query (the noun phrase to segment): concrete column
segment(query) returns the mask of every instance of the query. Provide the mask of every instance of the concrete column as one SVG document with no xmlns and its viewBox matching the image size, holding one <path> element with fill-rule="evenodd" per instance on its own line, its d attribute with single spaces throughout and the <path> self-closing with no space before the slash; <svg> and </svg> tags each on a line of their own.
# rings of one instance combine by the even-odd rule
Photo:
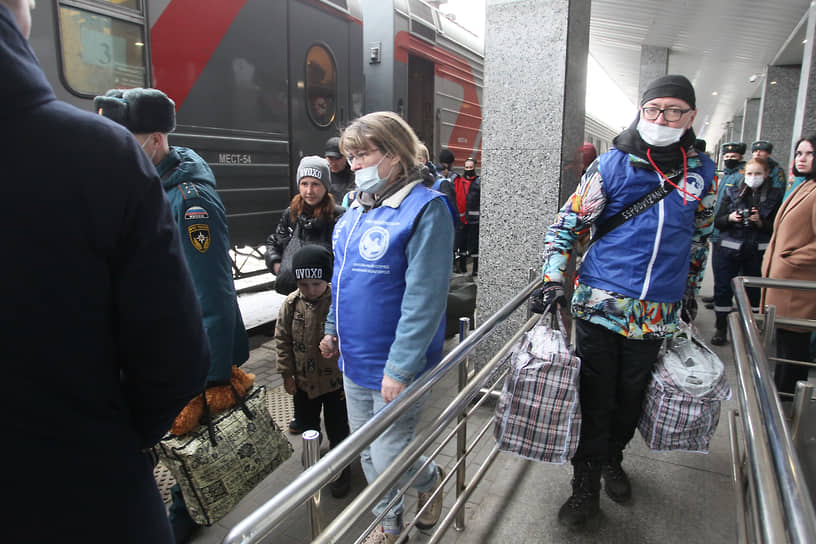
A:
<svg viewBox="0 0 816 544">
<path fill-rule="evenodd" d="M 733 122 L 729 121 L 725 123 L 724 131 L 725 139 L 726 143 L 734 141 L 733 135 L 734 133 L 733 126 Z"/>
<path fill-rule="evenodd" d="M 639 80 L 637 96 L 631 97 L 634 104 L 639 105 L 640 98 L 647 85 L 652 81 L 657 78 L 668 74 L 669 49 L 664 47 L 644 45 L 641 48 Z"/>
<path fill-rule="evenodd" d="M 806 42 L 803 49 L 803 57 L 798 88 L 793 129 L 787 155 L 778 154 L 774 149 L 774 154 L 779 161 L 781 156 L 791 158 L 794 151 L 793 146 L 800 137 L 809 135 L 816 131 L 816 112 L 812 110 L 816 107 L 816 60 L 814 56 L 816 52 L 816 45 L 814 41 L 816 37 L 816 2 L 811 2 L 808 14 L 806 37 Z"/>
<path fill-rule="evenodd" d="M 742 114 L 737 114 L 732 118 L 731 125 L 731 133 L 732 141 L 740 141 L 741 136 L 744 117 Z"/>
<path fill-rule="evenodd" d="M 534 269 L 539 276 L 545 230 L 554 220 L 557 210 L 576 186 L 581 167 L 573 163 L 583 141 L 590 11 L 590 0 L 487 0 L 486 11 L 484 111 L 482 130 L 482 181 L 480 233 L 480 259 L 476 315 L 477 325 L 493 314 L 528 284 L 529 269 Z M 481 353 L 495 353 L 508 332 L 517 330 L 524 320 L 526 312 L 520 311 L 487 344 Z"/>
<path fill-rule="evenodd" d="M 798 131 L 792 129 L 796 112 L 797 97 L 801 66 L 768 66 L 761 103 L 760 125 L 758 129 L 759 139 L 768 140 L 774 145 L 772 157 L 781 164 L 786 173 L 790 164 L 791 144 L 794 132 L 798 135 Z M 746 141 L 750 151 L 751 141 Z"/>
<path fill-rule="evenodd" d="M 757 140 L 757 132 L 759 120 L 760 103 L 762 99 L 758 98 L 749 98 L 745 100 L 743 122 L 741 133 L 740 141 L 745 142 L 750 145 L 750 143 Z"/>
</svg>

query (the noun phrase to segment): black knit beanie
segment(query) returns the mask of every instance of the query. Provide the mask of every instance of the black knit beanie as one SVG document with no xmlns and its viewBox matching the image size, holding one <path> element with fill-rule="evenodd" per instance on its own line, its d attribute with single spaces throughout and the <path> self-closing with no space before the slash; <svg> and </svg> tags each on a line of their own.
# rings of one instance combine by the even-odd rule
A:
<svg viewBox="0 0 816 544">
<path fill-rule="evenodd" d="M 695 91 L 691 83 L 685 76 L 679 75 L 666 75 L 658 78 L 649 83 L 643 94 L 640 104 L 642 106 L 648 101 L 656 98 L 671 97 L 681 99 L 688 103 L 692 109 L 696 109 Z"/>
<path fill-rule="evenodd" d="M 332 278 L 333 266 L 333 255 L 329 249 L 322 245 L 316 244 L 308 244 L 296 251 L 292 259 L 292 268 L 295 276 L 295 280 L 310 279 L 316 279 L 330 282 Z"/>
</svg>

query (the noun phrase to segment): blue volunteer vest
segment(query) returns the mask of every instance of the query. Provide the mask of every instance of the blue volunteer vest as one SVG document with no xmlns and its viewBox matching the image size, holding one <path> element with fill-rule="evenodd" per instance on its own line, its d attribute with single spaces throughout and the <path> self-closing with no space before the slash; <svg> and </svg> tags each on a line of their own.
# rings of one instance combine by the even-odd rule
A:
<svg viewBox="0 0 816 544">
<path fill-rule="evenodd" d="M 407 268 L 406 247 L 418 215 L 432 199 L 444 196 L 419 184 L 409 194 L 397 208 L 382 206 L 364 213 L 362 207 L 350 208 L 338 221 L 333 232 L 334 264 L 332 283 L 332 301 L 340 352 L 339 365 L 344 374 L 357 384 L 375 390 L 380 390 L 386 362 L 401 314 L 401 305 L 405 289 L 405 273 Z M 445 323 L 443 317 L 426 353 L 427 360 L 423 372 L 441 360 Z"/>
<path fill-rule="evenodd" d="M 582 263 L 579 274 L 581 283 L 628 297 L 653 302 L 679 302 L 682 298 L 686 287 L 692 238 L 695 228 L 695 215 L 699 202 L 687 195 L 684 205 L 684 192 L 675 190 L 658 203 L 614 229 L 591 246 Z M 599 225 L 661 184 L 660 174 L 649 169 L 637 168 L 630 165 L 628 153 L 614 149 L 600 156 L 599 163 L 607 204 L 597 221 Z M 714 163 L 703 154 L 700 167 L 688 169 L 688 178 L 677 185 L 701 199 L 710 190 L 714 171 Z"/>
</svg>

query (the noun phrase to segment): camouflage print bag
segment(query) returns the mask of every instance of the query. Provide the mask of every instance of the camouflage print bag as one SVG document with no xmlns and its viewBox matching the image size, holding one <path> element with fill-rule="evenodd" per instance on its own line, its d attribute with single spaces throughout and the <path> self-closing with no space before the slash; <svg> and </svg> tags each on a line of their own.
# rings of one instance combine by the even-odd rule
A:
<svg viewBox="0 0 816 544">
<path fill-rule="evenodd" d="M 230 409 L 214 416 L 209 424 L 200 425 L 185 435 L 164 437 L 155 447 L 158 457 L 171 473 L 179 485 L 188 511 L 195 522 L 202 525 L 210 526 L 220 520 L 244 497 L 271 472 L 291 456 L 293 448 L 281 430 L 273 421 L 266 407 L 266 390 L 264 386 L 257 386 L 242 401 Z"/>
</svg>

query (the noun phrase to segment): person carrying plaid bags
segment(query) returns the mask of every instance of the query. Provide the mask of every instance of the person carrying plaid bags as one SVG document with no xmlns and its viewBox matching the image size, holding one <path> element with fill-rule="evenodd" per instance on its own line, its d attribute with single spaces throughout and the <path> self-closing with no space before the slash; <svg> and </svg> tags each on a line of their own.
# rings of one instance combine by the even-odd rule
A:
<svg viewBox="0 0 816 544">
<path fill-rule="evenodd" d="M 543 270 L 544 286 L 534 292 L 530 300 L 533 311 L 542 312 L 549 306 L 566 305 L 563 284 L 569 257 L 581 235 L 589 231 L 593 237 L 581 263 L 571 304 L 576 328 L 576 353 L 581 358 L 580 400 L 582 421 L 578 448 L 573 458 L 572 494 L 559 510 L 558 522 L 574 529 L 598 514 L 601 477 L 607 494 L 617 503 L 631 498 L 631 484 L 622 467 L 623 451 L 633 435 L 641 412 L 645 392 L 663 339 L 676 331 L 681 314 L 687 322 L 696 316 L 695 295 L 704 270 L 716 196 L 713 181 L 714 163 L 694 148 L 695 91 L 686 77 L 671 74 L 654 80 L 645 88 L 636 120 L 613 140 L 614 148 L 591 163 L 577 188 L 546 233 Z M 648 195 L 658 195 L 639 207 L 632 205 Z"/>
</svg>

